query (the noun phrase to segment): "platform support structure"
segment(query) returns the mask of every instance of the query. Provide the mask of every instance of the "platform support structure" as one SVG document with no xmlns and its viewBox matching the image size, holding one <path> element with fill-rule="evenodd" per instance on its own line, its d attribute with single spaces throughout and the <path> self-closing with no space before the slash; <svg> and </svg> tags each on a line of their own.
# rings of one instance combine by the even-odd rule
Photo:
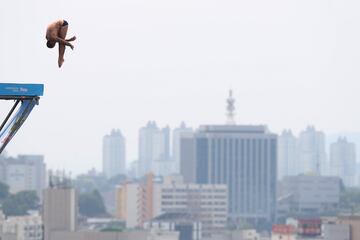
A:
<svg viewBox="0 0 360 240">
<path fill-rule="evenodd" d="M 25 121 L 33 109 L 35 105 L 39 105 L 39 100 L 43 93 L 44 86 L 41 84 L 22 84 L 4 83 L 0 83 L 0 100 L 11 100 L 16 101 L 3 121 L 0 127 L 0 155 L 22 125 Z M 14 115 L 14 113 L 17 108 L 17 111 Z"/>
</svg>

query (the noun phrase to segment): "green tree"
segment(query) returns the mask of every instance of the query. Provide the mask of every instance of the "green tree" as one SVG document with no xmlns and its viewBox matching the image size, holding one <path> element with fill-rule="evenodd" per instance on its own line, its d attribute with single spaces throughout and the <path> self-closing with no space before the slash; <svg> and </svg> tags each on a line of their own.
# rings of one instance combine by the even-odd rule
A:
<svg viewBox="0 0 360 240">
<path fill-rule="evenodd" d="M 39 203 L 39 199 L 35 191 L 21 191 L 21 192 L 14 194 L 11 195 L 6 198 L 2 205 L 3 211 L 6 216 L 15 216 L 26 215 L 29 210 L 33 210 L 38 209 Z"/>
<path fill-rule="evenodd" d="M 110 178 L 107 182 L 109 185 L 118 185 L 126 181 L 126 175 L 121 174 L 117 174 L 119 175 L 116 175 Z"/>
<path fill-rule="evenodd" d="M 78 176 L 74 183 L 76 188 L 78 192 L 82 193 L 86 192 L 90 192 L 96 189 L 99 191 L 106 191 L 111 189 L 105 177 L 105 176 L 100 175 L 94 176 L 90 176 L 85 174 L 83 175 Z"/>
<path fill-rule="evenodd" d="M 0 201 L 2 201 L 6 199 L 9 195 L 9 186 L 6 184 L 2 182 L 0 182 Z"/>
<path fill-rule="evenodd" d="M 339 207 L 341 212 L 349 213 L 353 214 L 358 213 L 360 212 L 360 189 L 358 188 L 346 188 L 345 191 L 341 192 L 340 197 Z"/>
<path fill-rule="evenodd" d="M 106 209 L 102 198 L 100 194 L 97 190 L 94 190 L 94 191 L 86 193 L 81 193 L 79 197 L 79 210 L 81 215 L 88 217 L 93 217 L 102 215 L 106 214 Z"/>
<path fill-rule="evenodd" d="M 82 193 L 84 192 L 88 192 L 92 191 L 97 188 L 96 184 L 91 179 L 81 178 L 80 180 L 80 178 L 75 181 L 75 188 L 76 188 L 78 192 Z"/>
<path fill-rule="evenodd" d="M 102 232 L 123 232 L 124 230 L 123 228 L 115 227 L 106 227 L 106 228 L 99 230 Z"/>
</svg>

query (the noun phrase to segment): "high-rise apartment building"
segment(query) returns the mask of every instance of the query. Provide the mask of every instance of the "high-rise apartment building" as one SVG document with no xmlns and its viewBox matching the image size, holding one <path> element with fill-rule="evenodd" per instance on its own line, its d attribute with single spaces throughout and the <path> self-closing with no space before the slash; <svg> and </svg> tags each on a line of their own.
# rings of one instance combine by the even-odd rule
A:
<svg viewBox="0 0 360 240">
<path fill-rule="evenodd" d="M 297 163 L 298 163 L 299 174 L 302 173 L 306 174 L 313 173 L 319 175 L 327 175 L 329 171 L 326 157 L 325 146 L 325 135 L 323 132 L 315 130 L 315 127 L 309 126 L 306 130 L 301 132 L 298 139 L 298 159 Z"/>
<path fill-rule="evenodd" d="M 111 134 L 104 136 L 103 141 L 103 171 L 107 178 L 110 178 L 117 175 L 126 173 L 126 160 L 125 139 L 120 130 L 112 130 Z"/>
<path fill-rule="evenodd" d="M 221 125 L 208 125 L 200 127 L 194 134 L 187 134 L 182 136 L 181 143 L 181 173 L 184 177 L 185 182 L 201 184 L 225 184 L 228 188 L 228 197 L 229 201 L 228 208 L 229 217 L 235 221 L 243 219 L 256 222 L 258 223 L 262 221 L 269 222 L 275 219 L 276 205 L 277 158 L 277 135 L 269 132 L 265 126 Z"/>
<path fill-rule="evenodd" d="M 22 191 L 36 191 L 40 199 L 42 198 L 42 191 L 46 186 L 46 166 L 44 162 L 44 156 L 40 155 L 20 155 L 16 158 L 10 157 L 5 157 L 0 159 L 0 180 L 10 186 L 10 193 L 16 193 Z"/>
<path fill-rule="evenodd" d="M 172 162 L 170 160 L 170 151 L 169 138 L 170 130 L 168 126 L 162 129 L 158 128 L 155 122 L 149 121 L 147 126 L 140 129 L 139 134 L 139 172 L 140 176 L 142 176 L 149 172 L 153 172 L 157 175 L 164 175 L 168 174 L 171 170 L 172 166 Z"/>
<path fill-rule="evenodd" d="M 187 133 L 191 133 L 193 132 L 192 128 L 187 127 L 185 123 L 183 121 L 179 127 L 174 129 L 173 131 L 172 152 L 172 159 L 174 162 L 174 173 L 179 173 L 180 171 L 180 140 L 182 135 Z"/>
<path fill-rule="evenodd" d="M 356 183 L 356 155 L 355 144 L 348 142 L 346 138 L 339 138 L 337 142 L 331 144 L 330 151 L 330 171 L 331 175 L 340 177 L 345 185 L 345 186 L 350 187 L 354 187 Z"/>
<path fill-rule="evenodd" d="M 278 180 L 280 180 L 284 177 L 287 176 L 293 176 L 297 174 L 297 140 L 290 130 L 284 130 L 280 136 L 278 138 Z"/>
</svg>

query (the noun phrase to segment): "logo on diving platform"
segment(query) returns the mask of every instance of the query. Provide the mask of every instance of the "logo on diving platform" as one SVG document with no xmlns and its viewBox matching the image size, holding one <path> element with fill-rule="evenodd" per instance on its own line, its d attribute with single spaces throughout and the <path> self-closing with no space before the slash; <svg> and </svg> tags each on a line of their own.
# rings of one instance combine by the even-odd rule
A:
<svg viewBox="0 0 360 240">
<path fill-rule="evenodd" d="M 28 89 L 23 87 L 7 87 L 4 89 L 14 92 L 28 92 Z"/>
</svg>

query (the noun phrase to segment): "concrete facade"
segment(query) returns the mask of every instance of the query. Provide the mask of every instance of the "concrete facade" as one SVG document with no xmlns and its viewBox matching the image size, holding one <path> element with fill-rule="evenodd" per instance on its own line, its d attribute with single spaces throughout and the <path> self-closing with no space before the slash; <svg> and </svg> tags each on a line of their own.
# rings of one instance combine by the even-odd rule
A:
<svg viewBox="0 0 360 240">
<path fill-rule="evenodd" d="M 339 216 L 338 219 L 338 224 L 341 224 L 350 225 L 350 240 L 356 240 L 360 239 L 360 216 Z"/>
<path fill-rule="evenodd" d="M 77 195 L 75 190 L 71 188 L 49 188 L 44 190 L 43 215 L 44 228 L 44 232 L 45 240 L 52 240 L 50 236 L 52 232 L 60 231 L 67 232 L 72 232 L 76 231 L 77 227 L 77 216 L 78 212 Z"/>
</svg>

